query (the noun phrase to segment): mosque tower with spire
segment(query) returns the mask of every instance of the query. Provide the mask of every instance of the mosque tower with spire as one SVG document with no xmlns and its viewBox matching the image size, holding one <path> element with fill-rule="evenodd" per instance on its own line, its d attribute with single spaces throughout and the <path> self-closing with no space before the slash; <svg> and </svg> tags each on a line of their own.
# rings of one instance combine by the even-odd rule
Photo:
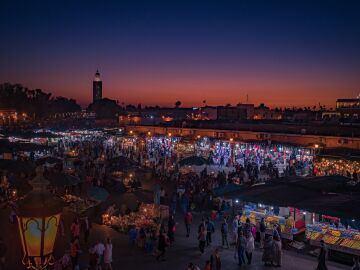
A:
<svg viewBox="0 0 360 270">
<path fill-rule="evenodd" d="M 97 101 L 102 99 L 102 82 L 100 78 L 100 74 L 98 70 L 97 70 L 95 74 L 95 77 L 93 83 L 93 102 Z"/>
</svg>

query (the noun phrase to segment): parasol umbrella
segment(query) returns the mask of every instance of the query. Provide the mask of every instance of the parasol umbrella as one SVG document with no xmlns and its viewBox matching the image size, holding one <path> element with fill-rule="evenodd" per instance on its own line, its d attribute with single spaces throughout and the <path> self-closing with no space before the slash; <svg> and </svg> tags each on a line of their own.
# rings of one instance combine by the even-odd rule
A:
<svg viewBox="0 0 360 270">
<path fill-rule="evenodd" d="M 49 132 L 41 132 L 25 131 L 21 131 L 19 132 L 5 132 L 4 135 L 8 137 L 13 136 L 11 137 L 16 137 L 24 139 L 41 138 L 58 138 L 62 136 Z"/>
<path fill-rule="evenodd" d="M 17 152 L 22 151 L 26 152 L 39 151 L 50 149 L 51 147 L 43 145 L 41 145 L 33 143 L 11 142 L 10 142 L 7 140 L 0 140 L 0 152 L 2 153 L 11 152 Z"/>
<path fill-rule="evenodd" d="M 19 194 L 26 194 L 30 191 L 32 190 L 32 187 L 29 183 L 27 179 L 21 178 L 20 177 L 12 176 L 13 177 L 9 177 L 10 188 L 11 187 L 12 187 L 16 188 Z"/>
<path fill-rule="evenodd" d="M 124 171 L 132 169 L 136 166 L 135 162 L 125 157 L 121 156 L 108 160 L 108 166 L 111 172 L 114 171 Z"/>
<path fill-rule="evenodd" d="M 182 159 L 179 163 L 180 166 L 191 166 L 193 165 L 198 166 L 207 165 L 208 163 L 208 161 L 202 157 L 196 156 L 192 156 L 190 157 L 189 157 Z"/>
<path fill-rule="evenodd" d="M 0 159 L 0 170 L 4 170 L 15 173 L 15 174 L 20 173 L 31 174 L 35 172 L 35 166 L 32 162 L 16 160 L 10 160 Z"/>
<path fill-rule="evenodd" d="M 41 159 L 36 160 L 36 162 L 35 162 L 37 166 L 47 164 L 45 163 L 50 164 L 61 164 L 62 162 L 62 160 L 61 159 L 50 156 L 46 156 L 48 157 L 39 158 Z"/>
<path fill-rule="evenodd" d="M 103 188 L 97 187 L 92 187 L 87 191 L 87 195 L 91 198 L 98 201 L 104 201 L 108 198 L 109 194 L 107 190 Z"/>
<path fill-rule="evenodd" d="M 78 184 L 80 183 L 80 179 L 79 178 L 65 173 L 52 172 L 48 172 L 45 174 L 45 178 L 50 181 L 50 186 L 57 187 L 73 186 Z"/>
</svg>

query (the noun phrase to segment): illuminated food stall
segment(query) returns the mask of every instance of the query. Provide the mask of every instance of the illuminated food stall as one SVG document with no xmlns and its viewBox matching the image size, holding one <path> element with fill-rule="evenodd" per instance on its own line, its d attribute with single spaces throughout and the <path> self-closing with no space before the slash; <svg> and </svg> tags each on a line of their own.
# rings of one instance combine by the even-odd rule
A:
<svg viewBox="0 0 360 270">
<path fill-rule="evenodd" d="M 322 157 L 317 159 L 316 160 L 314 164 L 314 174 L 318 176 L 333 175 L 340 175 L 345 176 L 351 178 L 355 181 L 359 181 L 360 173 L 360 161 L 358 160 L 339 159 Z"/>
<path fill-rule="evenodd" d="M 306 227 L 306 237 L 310 242 L 311 245 L 318 246 L 320 245 L 320 240 L 322 240 L 327 244 L 329 249 L 342 252 L 347 253 L 354 255 L 360 255 L 360 231 L 353 229 L 348 229 L 342 226 L 338 227 L 338 228 L 327 223 L 316 223 L 314 224 L 308 224 Z"/>
<path fill-rule="evenodd" d="M 245 223 L 248 217 L 251 223 L 257 226 L 263 217 L 267 228 L 267 234 L 272 234 L 275 225 L 279 225 L 281 229 L 281 237 L 289 240 L 293 240 L 295 236 L 300 234 L 305 231 L 305 220 L 307 212 L 294 208 L 290 207 L 279 207 L 269 206 L 262 204 L 256 204 L 250 203 L 246 204 L 245 203 L 240 220 L 241 223 Z"/>
<path fill-rule="evenodd" d="M 241 222 L 245 222 L 248 217 L 253 224 L 256 224 L 264 217 L 269 233 L 275 224 L 279 224 L 282 232 L 282 237 L 291 240 L 296 236 L 305 232 L 307 224 L 309 226 L 307 231 L 311 230 L 316 232 L 316 226 L 310 226 L 313 224 L 322 223 L 335 225 L 338 224 L 340 229 L 340 219 L 332 217 L 340 216 L 344 228 L 359 228 L 359 220 L 360 216 L 358 210 L 354 207 L 360 200 L 360 193 L 355 190 L 352 186 L 348 186 L 350 180 L 344 177 L 332 177 L 295 178 L 291 178 L 275 181 L 260 185 L 255 185 L 249 188 L 237 190 L 233 195 L 226 197 L 231 197 L 235 203 L 237 213 L 242 213 Z"/>
<path fill-rule="evenodd" d="M 152 230 L 158 230 L 160 226 L 160 222 L 162 218 L 168 218 L 168 208 L 163 206 L 158 206 L 154 204 L 142 204 L 137 212 L 132 212 L 126 215 L 113 215 L 113 211 L 109 211 L 105 212 L 102 216 L 103 224 L 110 226 L 115 229 L 121 232 L 127 232 L 130 227 L 134 227 L 138 229 L 143 228 L 145 229 L 148 228 Z"/>
</svg>

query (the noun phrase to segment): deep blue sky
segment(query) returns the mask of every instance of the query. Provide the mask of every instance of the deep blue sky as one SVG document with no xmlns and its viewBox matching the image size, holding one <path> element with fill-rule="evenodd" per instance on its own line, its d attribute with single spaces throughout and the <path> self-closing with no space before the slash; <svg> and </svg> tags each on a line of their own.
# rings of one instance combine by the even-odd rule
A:
<svg viewBox="0 0 360 270">
<path fill-rule="evenodd" d="M 360 1 L 335 0 L 323 1 L 270 1 L 199 1 L 174 1 L 30 1 L 2 0 L 0 8 L 0 82 L 19 82 L 26 86 L 50 91 L 54 94 L 75 97 L 80 103 L 85 104 L 90 101 L 93 75 L 99 67 L 104 83 L 104 95 L 128 103 L 159 104 L 172 104 L 179 98 L 186 105 L 199 105 L 204 98 L 210 104 L 218 104 L 244 102 L 247 93 L 252 103 L 264 102 L 270 105 L 313 105 L 320 103 L 333 105 L 337 97 L 352 97 L 358 94 L 360 87 Z"/>
</svg>

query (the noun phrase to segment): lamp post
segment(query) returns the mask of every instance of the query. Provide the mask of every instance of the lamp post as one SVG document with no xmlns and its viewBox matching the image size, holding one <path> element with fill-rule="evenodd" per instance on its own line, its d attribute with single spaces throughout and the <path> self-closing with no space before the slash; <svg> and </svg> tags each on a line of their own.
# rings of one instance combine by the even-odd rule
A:
<svg viewBox="0 0 360 270">
<path fill-rule="evenodd" d="M 44 270 L 50 265 L 54 264 L 53 250 L 59 225 L 60 218 L 62 211 L 62 202 L 58 199 L 54 198 L 54 195 L 47 191 L 46 187 L 49 183 L 43 176 L 43 167 L 41 166 L 36 168 L 36 176 L 33 180 L 29 181 L 33 189 L 24 199 L 19 202 L 17 214 L 18 224 L 23 251 L 22 263 L 24 264 L 27 269 Z"/>
</svg>

